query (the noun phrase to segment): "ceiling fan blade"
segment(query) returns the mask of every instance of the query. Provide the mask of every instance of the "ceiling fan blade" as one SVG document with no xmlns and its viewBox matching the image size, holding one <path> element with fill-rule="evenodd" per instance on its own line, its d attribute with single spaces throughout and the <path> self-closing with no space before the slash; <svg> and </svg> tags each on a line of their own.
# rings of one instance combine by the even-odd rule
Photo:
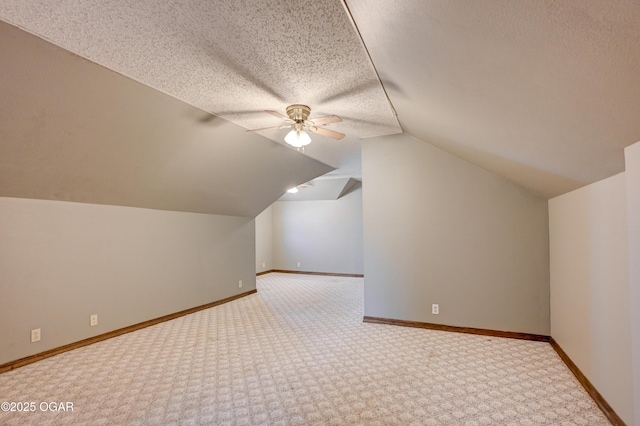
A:
<svg viewBox="0 0 640 426">
<path fill-rule="evenodd" d="M 308 128 L 310 129 L 309 130 L 313 132 L 321 135 L 330 137 L 334 139 L 341 140 L 346 136 L 342 133 L 341 133 L 324 128 L 320 128 L 313 126 Z"/>
<path fill-rule="evenodd" d="M 339 116 L 333 115 L 329 116 L 325 116 L 316 118 L 309 120 L 311 121 L 316 125 L 323 125 L 331 123 L 341 122 L 342 120 Z"/>
<path fill-rule="evenodd" d="M 289 120 L 289 117 L 286 116 L 276 111 L 270 110 L 265 110 L 265 112 L 270 114 L 283 120 Z"/>
<path fill-rule="evenodd" d="M 246 132 L 257 132 L 261 131 L 279 129 L 291 127 L 290 125 L 284 125 L 282 126 L 275 126 L 263 128 L 256 129 L 246 130 Z"/>
</svg>

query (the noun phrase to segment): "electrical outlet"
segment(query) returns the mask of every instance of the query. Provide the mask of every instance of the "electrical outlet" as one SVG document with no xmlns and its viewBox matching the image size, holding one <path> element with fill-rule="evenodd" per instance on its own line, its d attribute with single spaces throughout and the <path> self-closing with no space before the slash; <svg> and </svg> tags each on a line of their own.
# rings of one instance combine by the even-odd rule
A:
<svg viewBox="0 0 640 426">
<path fill-rule="evenodd" d="M 96 314 L 94 314 L 90 316 L 90 327 L 97 326 L 98 322 L 98 315 Z"/>
<path fill-rule="evenodd" d="M 35 329 L 31 330 L 31 342 L 33 343 L 41 340 L 41 329 L 39 328 L 37 329 Z"/>
<path fill-rule="evenodd" d="M 265 268 L 266 267 L 266 263 L 264 261 L 262 264 L 262 268 Z"/>
<path fill-rule="evenodd" d="M 301 263 L 299 262 L 297 262 L 297 266 L 298 268 L 301 267 Z"/>
<path fill-rule="evenodd" d="M 437 304 L 432 304 L 432 314 L 437 315 L 439 314 L 439 305 Z"/>
<path fill-rule="evenodd" d="M 242 280 L 239 280 L 238 285 L 239 288 L 242 288 L 243 282 L 242 284 Z"/>
</svg>

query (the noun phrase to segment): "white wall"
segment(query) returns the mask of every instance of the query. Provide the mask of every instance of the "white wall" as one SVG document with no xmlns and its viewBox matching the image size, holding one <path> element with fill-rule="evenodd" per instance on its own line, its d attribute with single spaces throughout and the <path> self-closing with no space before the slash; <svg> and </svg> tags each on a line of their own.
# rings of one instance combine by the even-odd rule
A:
<svg viewBox="0 0 640 426">
<path fill-rule="evenodd" d="M 0 197 L 0 364 L 137 323 L 232 296 L 255 288 L 255 228 L 253 218 L 197 214 L 123 207 Z M 42 328 L 42 341 L 30 344 L 30 329 Z M 90 314 L 99 314 L 99 326 L 89 327 Z M 238 288 L 238 280 L 243 280 L 243 288 Z"/>
<path fill-rule="evenodd" d="M 270 206 L 257 216 L 255 220 L 256 234 L 256 273 L 258 273 L 274 269 L 273 264 L 273 210 L 272 206 Z"/>
<path fill-rule="evenodd" d="M 363 274 L 362 213 L 362 189 L 358 189 L 336 200 L 300 201 L 280 201 L 273 204 L 273 255 L 274 269 L 293 270 L 315 272 Z M 297 267 L 299 261 L 301 266 Z"/>
<path fill-rule="evenodd" d="M 626 177 L 623 173 L 549 200 L 550 234 L 551 308 L 551 335 L 626 423 L 633 424 L 633 413 L 631 361 L 631 324 L 629 296 L 626 191 Z"/>
<path fill-rule="evenodd" d="M 625 149 L 625 163 L 627 180 L 626 184 L 627 204 L 627 211 L 629 259 L 629 277 L 631 301 L 632 339 L 632 357 L 634 382 L 635 424 L 640 426 L 640 141 Z"/>
<path fill-rule="evenodd" d="M 545 200 L 495 175 L 407 135 L 366 139 L 362 145 L 363 176 L 365 315 L 377 317 L 548 335 L 549 323 L 548 214 Z M 440 304 L 440 315 L 431 315 L 431 303 Z"/>
</svg>

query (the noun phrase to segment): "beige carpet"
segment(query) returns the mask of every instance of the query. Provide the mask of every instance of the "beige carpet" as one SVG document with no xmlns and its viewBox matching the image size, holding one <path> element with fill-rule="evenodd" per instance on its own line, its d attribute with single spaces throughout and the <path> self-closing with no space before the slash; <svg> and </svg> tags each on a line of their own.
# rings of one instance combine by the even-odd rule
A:
<svg viewBox="0 0 640 426">
<path fill-rule="evenodd" d="M 187 425 L 195 424 L 279 425 L 412 425 L 602 425 L 608 422 L 548 343 L 535 342 L 363 323 L 363 279 L 279 274 L 269 274 L 258 278 L 258 293 L 236 301 L 63 354 L 0 375 L 0 401 L 37 402 L 36 412 L 18 413 L 0 412 L 0 425 L 50 424 Z M 73 412 L 40 412 L 40 402 L 73 402 Z"/>
</svg>

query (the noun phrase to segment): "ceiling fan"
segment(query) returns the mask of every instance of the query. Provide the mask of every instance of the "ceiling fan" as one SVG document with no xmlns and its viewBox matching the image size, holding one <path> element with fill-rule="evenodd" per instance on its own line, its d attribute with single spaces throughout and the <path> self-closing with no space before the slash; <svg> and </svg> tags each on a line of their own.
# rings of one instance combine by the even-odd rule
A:
<svg viewBox="0 0 640 426">
<path fill-rule="evenodd" d="M 309 119 L 310 111 L 310 107 L 300 104 L 293 104 L 286 108 L 287 116 L 271 110 L 264 111 L 285 121 L 285 124 L 281 125 L 257 129 L 247 130 L 247 132 L 255 132 L 267 130 L 289 128 L 293 129 L 285 136 L 285 142 L 297 148 L 303 147 L 307 145 L 311 142 L 311 138 L 306 131 L 310 131 L 321 135 L 330 137 L 339 140 L 345 138 L 345 134 L 321 127 L 331 123 L 342 122 L 341 118 L 335 115 L 326 116 L 312 119 Z"/>
</svg>

